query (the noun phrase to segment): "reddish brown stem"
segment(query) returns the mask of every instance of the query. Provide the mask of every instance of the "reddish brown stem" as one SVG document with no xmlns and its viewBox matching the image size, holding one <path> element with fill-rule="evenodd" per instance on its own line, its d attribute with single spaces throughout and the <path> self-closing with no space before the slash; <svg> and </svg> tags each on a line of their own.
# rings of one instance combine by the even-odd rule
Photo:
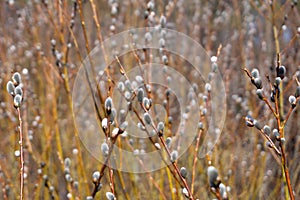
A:
<svg viewBox="0 0 300 200">
<path fill-rule="evenodd" d="M 23 143 L 23 138 L 22 123 L 21 112 L 19 107 L 17 108 L 19 123 L 19 128 L 18 126 L 19 132 L 19 137 L 20 153 L 20 200 L 24 199 L 23 198 L 24 182 L 24 160 Z"/>
<path fill-rule="evenodd" d="M 191 190 L 192 195 L 194 193 L 194 189 L 195 173 L 196 165 L 198 158 L 197 160 L 198 149 L 199 151 L 200 140 L 203 130 L 204 129 L 200 129 L 198 133 L 197 141 L 195 150 L 193 162 L 192 175 Z"/>
</svg>

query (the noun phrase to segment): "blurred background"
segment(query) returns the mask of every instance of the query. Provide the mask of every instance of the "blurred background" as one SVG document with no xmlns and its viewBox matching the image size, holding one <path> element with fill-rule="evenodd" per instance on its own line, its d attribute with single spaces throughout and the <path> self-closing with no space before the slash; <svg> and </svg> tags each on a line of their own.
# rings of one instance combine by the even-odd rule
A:
<svg viewBox="0 0 300 200">
<path fill-rule="evenodd" d="M 209 57 L 218 56 L 217 64 L 225 85 L 226 93 L 226 120 L 219 139 L 208 159 L 202 158 L 193 166 L 196 139 L 183 156 L 185 163 L 178 159 L 177 165 L 188 170 L 187 183 L 191 185 L 193 168 L 195 169 L 193 197 L 201 199 L 212 199 L 216 197 L 211 193 L 207 175 L 208 160 L 217 168 L 222 181 L 227 187 L 227 192 L 230 199 L 285 199 L 281 167 L 276 161 L 257 130 L 246 126 L 244 117 L 250 115 L 258 120 L 260 124 L 276 128 L 276 122 L 273 115 L 265 104 L 257 98 L 254 87 L 242 68 L 259 69 L 267 96 L 271 93 L 268 78 L 273 82 L 276 75 L 276 41 L 278 41 L 281 63 L 287 68 L 286 76 L 283 80 L 285 113 L 290 109 L 288 97 L 296 92 L 296 78 L 300 79 L 300 3 L 296 0 L 265 1 L 261 0 L 212 0 L 208 1 L 196 0 L 155 0 L 151 1 L 137 0 L 80 0 L 76 1 L 60 0 L 51 1 L 43 0 L 2 0 L 0 4 L 0 102 L 0 199 L 16 199 L 19 195 L 19 147 L 18 116 L 11 97 L 6 90 L 6 85 L 15 71 L 22 75 L 22 84 L 24 95 L 21 110 L 23 124 L 25 157 L 25 199 L 84 199 L 91 194 L 94 188 L 92 177 L 93 172 L 101 169 L 102 164 L 89 153 L 81 143 L 74 123 L 72 107 L 72 92 L 75 78 L 81 64 L 91 50 L 104 40 L 115 34 L 132 28 L 160 26 L 186 34 L 203 46 Z M 185 199 L 181 192 L 181 186 L 172 176 L 167 167 L 157 171 L 143 174 L 125 173 L 114 171 L 114 186 L 116 199 Z M 285 128 L 286 150 L 291 182 L 297 198 L 300 194 L 300 138 L 299 133 L 300 123 L 299 108 L 295 108 Z M 108 169 L 101 180 L 102 186 L 94 199 L 105 199 L 106 192 L 111 190 Z M 118 144 L 130 149 L 140 149 L 138 142 L 129 143 L 121 137 Z M 180 70 L 179 66 L 188 65 L 183 59 L 170 59 L 168 65 Z M 108 81 L 105 86 L 106 90 L 101 92 L 105 96 L 110 91 Z M 100 101 L 100 115 L 105 116 L 104 108 Z M 199 83 L 199 89 L 205 96 L 205 87 Z M 148 63 L 147 51 L 142 62 Z M 176 111 L 173 115 L 176 124 Z M 199 82 L 197 78 L 193 82 Z"/>
</svg>

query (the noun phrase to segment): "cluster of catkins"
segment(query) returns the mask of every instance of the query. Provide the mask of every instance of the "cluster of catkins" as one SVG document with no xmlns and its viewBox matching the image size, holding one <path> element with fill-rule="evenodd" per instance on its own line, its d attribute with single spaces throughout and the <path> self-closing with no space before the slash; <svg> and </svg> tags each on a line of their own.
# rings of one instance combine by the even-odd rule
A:
<svg viewBox="0 0 300 200">
<path fill-rule="evenodd" d="M 212 192 L 219 195 L 222 200 L 226 200 L 228 199 L 227 188 L 221 181 L 220 176 L 219 178 L 218 170 L 212 165 L 207 168 L 208 181 Z"/>
<path fill-rule="evenodd" d="M 21 77 L 20 73 L 16 72 L 12 75 L 12 80 L 8 81 L 7 84 L 7 90 L 10 95 L 14 98 L 14 104 L 15 108 L 19 108 L 22 102 L 23 98 L 23 93 L 21 81 Z"/>
</svg>

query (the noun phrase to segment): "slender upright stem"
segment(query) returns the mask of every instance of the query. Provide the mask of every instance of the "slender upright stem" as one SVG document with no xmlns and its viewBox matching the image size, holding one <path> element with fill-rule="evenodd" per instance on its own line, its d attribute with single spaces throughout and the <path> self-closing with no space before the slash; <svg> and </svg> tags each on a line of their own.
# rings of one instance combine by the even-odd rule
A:
<svg viewBox="0 0 300 200">
<path fill-rule="evenodd" d="M 117 134 L 116 138 L 113 139 L 111 143 L 111 145 L 109 149 L 109 151 L 104 163 L 103 164 L 100 170 L 100 176 L 94 186 L 94 189 L 91 195 L 94 198 L 97 192 L 98 192 L 98 188 L 100 184 L 100 182 L 103 176 L 104 176 L 104 172 L 106 168 L 107 167 L 108 167 L 109 160 L 111 159 L 111 155 L 113 151 L 114 145 L 117 139 L 118 135 Z"/>
<path fill-rule="evenodd" d="M 283 143 L 281 141 L 280 143 L 280 147 L 282 155 L 282 171 L 284 172 L 283 176 L 285 180 L 286 184 L 288 188 L 289 196 L 290 194 L 290 199 L 293 200 L 295 199 L 293 194 L 293 190 L 291 185 L 289 173 L 286 162 L 285 148 Z"/>
<path fill-rule="evenodd" d="M 23 143 L 23 138 L 22 123 L 21 112 L 19 107 L 17 108 L 19 123 L 19 137 L 20 153 L 20 200 L 24 199 L 23 198 L 24 182 L 24 160 Z"/>
<path fill-rule="evenodd" d="M 277 116 L 278 129 L 280 134 L 280 138 L 284 138 L 284 126 L 281 125 L 285 123 L 284 120 L 284 115 L 283 104 L 284 106 L 283 97 L 283 87 L 282 80 L 279 86 L 279 92 L 277 92 L 275 100 Z M 284 144 L 282 140 L 280 140 L 279 143 L 282 156 L 281 155 L 281 160 L 282 164 L 281 164 L 284 182 L 286 186 L 284 186 L 286 194 L 286 198 L 288 198 L 288 193 L 291 200 L 294 200 L 293 190 L 290 181 L 289 173 L 286 161 L 285 149 Z M 275 2 L 271 3 L 272 18 L 273 34 L 275 42 L 277 61 L 277 67 L 281 66 L 280 65 L 280 48 L 278 36 L 278 31 L 275 22 Z"/>
<path fill-rule="evenodd" d="M 289 193 L 290 199 L 293 200 L 294 200 L 293 190 L 290 182 L 290 178 L 286 160 L 285 149 L 284 143 L 281 139 L 279 142 L 279 144 L 281 152 L 281 164 L 282 170 L 285 186 L 284 185 L 286 192 L 286 196 L 288 196 L 287 193 Z M 277 119 L 279 134 L 280 132 L 280 138 L 284 138 L 284 126 L 281 125 L 284 123 L 283 118 L 282 112 L 280 111 L 283 106 L 283 100 L 282 102 L 283 96 L 282 92 L 279 93 L 281 94 L 278 94 L 282 97 L 279 97 L 279 102 L 277 99 L 275 103 L 279 105 L 275 106 L 278 107 L 277 110 L 279 115 Z M 281 82 L 279 89 L 280 87 L 280 91 L 283 91 L 282 90 L 282 84 Z"/>
<path fill-rule="evenodd" d="M 277 118 L 277 122 L 278 128 L 280 134 L 280 138 L 284 138 L 284 125 L 282 124 L 285 124 L 283 106 L 284 105 L 283 98 L 283 85 L 282 80 L 279 86 L 279 92 L 277 92 L 275 100 Z M 294 200 L 293 190 L 290 181 L 289 173 L 287 165 L 285 152 L 285 148 L 284 144 L 282 140 L 280 140 L 279 143 L 280 148 L 281 152 L 281 163 L 283 178 L 285 185 L 284 187 L 286 192 L 286 196 L 288 199 L 288 193 L 291 200 Z M 280 60 L 279 47 L 277 34 L 277 30 L 275 26 L 273 26 L 274 30 L 274 36 L 276 45 L 277 59 L 277 67 L 281 66 L 280 65 Z"/>
<path fill-rule="evenodd" d="M 183 176 L 181 175 L 177 165 L 176 162 L 171 162 L 174 169 L 175 169 L 174 178 L 176 178 L 176 174 L 178 175 L 180 180 L 182 181 L 183 185 L 187 190 L 188 191 L 189 199 L 194 200 L 194 198 L 188 185 L 185 178 L 181 177 Z M 128 77 L 124 68 L 117 56 L 115 57 L 120 67 L 120 72 L 128 81 L 129 79 L 129 77 Z M 169 158 L 171 158 L 171 153 L 166 144 L 163 137 L 161 136 L 159 136 L 159 138 L 163 146 L 167 153 Z M 158 136 L 158 131 L 154 123 L 152 121 L 151 125 L 152 127 L 155 131 Z M 141 108 L 145 111 L 143 112 L 148 112 L 146 108 L 141 103 Z M 139 116 L 137 112 L 136 113 L 140 121 L 143 125 L 145 125 Z M 149 138 L 150 140 L 150 137 Z"/>
<path fill-rule="evenodd" d="M 198 159 L 197 157 L 200 144 L 200 140 L 203 130 L 204 129 L 200 129 L 198 133 L 197 141 L 195 150 L 193 162 L 192 174 L 191 189 L 191 193 L 194 194 L 194 188 L 195 174 L 196 164 Z"/>
<path fill-rule="evenodd" d="M 181 175 L 177 165 L 176 162 L 171 162 L 177 174 L 183 183 L 185 188 L 187 189 L 189 197 L 190 200 L 194 200 L 194 198 L 188 185 L 186 179 L 181 176 L 183 175 Z M 159 137 L 159 138 L 170 159 L 171 159 L 171 153 L 168 148 L 162 136 Z M 154 130 L 155 128 L 156 133 L 158 133 L 157 129 L 153 126 Z"/>
</svg>

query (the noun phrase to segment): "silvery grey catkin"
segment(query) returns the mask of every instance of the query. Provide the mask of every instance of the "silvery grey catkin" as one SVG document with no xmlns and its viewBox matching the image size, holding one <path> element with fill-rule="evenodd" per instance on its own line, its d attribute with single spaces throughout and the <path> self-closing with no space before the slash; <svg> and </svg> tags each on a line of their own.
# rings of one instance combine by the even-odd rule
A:
<svg viewBox="0 0 300 200">
<path fill-rule="evenodd" d="M 12 77 L 12 80 L 15 86 L 18 86 L 21 82 L 21 77 L 20 73 L 16 72 L 15 72 Z"/>
<path fill-rule="evenodd" d="M 125 86 L 129 92 L 132 92 L 132 86 L 130 80 L 126 80 L 125 82 Z"/>
<path fill-rule="evenodd" d="M 297 99 L 300 95 L 300 86 L 297 86 L 295 94 L 295 96 Z"/>
<path fill-rule="evenodd" d="M 296 107 L 296 97 L 292 95 L 290 96 L 289 97 L 289 101 L 293 109 L 294 108 Z"/>
<path fill-rule="evenodd" d="M 105 104 L 105 109 L 107 114 L 109 115 L 111 113 L 112 107 L 112 99 L 113 98 L 110 97 L 106 98 L 105 102 L 104 106 Z"/>
<path fill-rule="evenodd" d="M 262 89 L 258 89 L 257 88 L 256 93 L 259 98 L 259 99 L 263 100 L 264 96 L 263 95 L 263 90 Z"/>
<path fill-rule="evenodd" d="M 15 90 L 15 87 L 12 81 L 8 81 L 7 84 L 6 88 L 8 92 L 10 95 L 14 95 L 15 93 L 14 94 Z"/>
<path fill-rule="evenodd" d="M 108 127 L 108 122 L 107 118 L 104 118 L 101 123 L 103 129 L 107 129 Z"/>
<path fill-rule="evenodd" d="M 228 197 L 226 187 L 222 182 L 219 186 L 220 194 L 222 199 L 227 199 Z"/>
<path fill-rule="evenodd" d="M 178 156 L 178 151 L 175 150 L 171 152 L 171 158 L 170 158 L 172 163 L 173 163 L 177 160 Z"/>
<path fill-rule="evenodd" d="M 144 113 L 144 120 L 146 124 L 150 125 L 152 121 L 151 119 L 151 115 L 150 117 L 149 113 L 145 112 L 147 113 Z"/>
<path fill-rule="evenodd" d="M 164 123 L 163 122 L 159 122 L 157 126 L 158 135 L 161 136 L 163 135 L 164 131 Z"/>
<path fill-rule="evenodd" d="M 64 163 L 65 167 L 70 167 L 71 165 L 71 160 L 68 156 L 66 159 L 65 157 Z"/>
<path fill-rule="evenodd" d="M 150 101 L 147 97 L 144 97 L 143 100 L 143 105 L 146 110 L 149 110 L 151 106 L 151 102 Z"/>
<path fill-rule="evenodd" d="M 138 83 L 140 84 L 144 82 L 144 80 L 142 76 L 139 75 L 138 74 L 135 78 Z"/>
<path fill-rule="evenodd" d="M 114 200 L 115 198 L 114 194 L 110 192 L 106 192 L 106 196 L 107 200 Z"/>
<path fill-rule="evenodd" d="M 100 177 L 100 172 L 99 171 L 95 171 L 92 175 L 92 179 L 93 183 L 97 183 L 97 182 Z"/>
<path fill-rule="evenodd" d="M 166 141 L 165 141 L 168 148 L 170 149 L 172 144 L 172 138 L 171 137 L 167 137 Z"/>
<path fill-rule="evenodd" d="M 14 101 L 14 105 L 16 108 L 20 107 L 22 100 L 22 96 L 18 94 L 16 96 L 15 94 Z"/>
<path fill-rule="evenodd" d="M 210 183 L 210 187 L 218 187 L 218 184 L 219 180 L 218 182 L 219 176 L 218 178 L 218 173 L 217 169 L 213 166 L 209 166 L 207 170 L 209 185 Z"/>
<path fill-rule="evenodd" d="M 6 88 L 8 92 L 13 98 L 14 107 L 17 108 L 19 108 L 21 105 L 23 98 L 23 91 L 20 84 L 21 84 L 21 77 L 20 73 L 16 72 L 12 75 L 12 81 L 8 81 L 6 87 Z"/>
<path fill-rule="evenodd" d="M 141 102 L 142 104 L 144 96 L 144 92 L 143 88 L 139 88 L 137 94 L 137 98 L 140 104 Z"/>
<path fill-rule="evenodd" d="M 180 173 L 183 178 L 186 178 L 187 176 L 187 171 L 185 167 L 181 167 L 180 169 Z"/>
<path fill-rule="evenodd" d="M 189 198 L 188 190 L 185 188 L 184 189 L 183 187 L 182 192 L 187 198 Z"/>
<path fill-rule="evenodd" d="M 128 122 L 126 121 L 122 123 L 119 128 L 120 128 L 121 131 L 124 132 L 128 125 Z"/>
<path fill-rule="evenodd" d="M 258 78 L 259 77 L 259 73 L 258 69 L 254 68 L 251 72 L 251 74 L 253 77 L 254 78 Z"/>
<path fill-rule="evenodd" d="M 282 80 L 284 78 L 286 73 L 286 69 L 285 66 L 281 65 L 282 66 L 277 67 L 276 71 L 277 69 L 277 77 L 280 77 Z"/>
<path fill-rule="evenodd" d="M 15 87 L 14 92 L 15 95 L 20 94 L 18 95 L 23 96 L 23 92 L 22 88 L 18 85 L 19 86 Z"/>
<path fill-rule="evenodd" d="M 275 80 L 275 86 L 278 87 L 280 85 L 281 81 L 282 81 L 280 77 L 276 77 Z"/>
<path fill-rule="evenodd" d="M 254 82 L 254 84 L 257 88 L 258 89 L 262 89 L 262 81 L 260 77 L 256 78 L 255 77 L 253 84 Z"/>
<path fill-rule="evenodd" d="M 124 83 L 123 82 L 119 82 L 117 88 L 118 86 L 118 89 L 122 92 L 124 92 L 125 88 Z"/>
<path fill-rule="evenodd" d="M 271 133 L 271 128 L 269 126 L 265 125 L 263 128 L 263 132 L 267 135 L 269 136 Z"/>
<path fill-rule="evenodd" d="M 101 149 L 101 150 L 104 156 L 108 156 L 109 152 L 109 147 L 107 143 L 105 141 L 103 144 L 102 142 Z"/>
</svg>

